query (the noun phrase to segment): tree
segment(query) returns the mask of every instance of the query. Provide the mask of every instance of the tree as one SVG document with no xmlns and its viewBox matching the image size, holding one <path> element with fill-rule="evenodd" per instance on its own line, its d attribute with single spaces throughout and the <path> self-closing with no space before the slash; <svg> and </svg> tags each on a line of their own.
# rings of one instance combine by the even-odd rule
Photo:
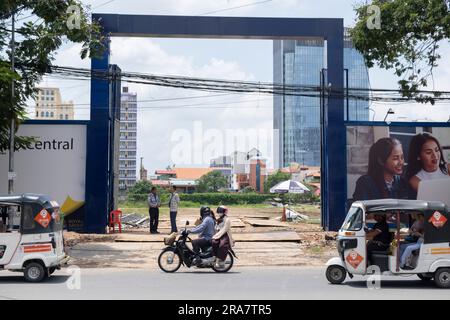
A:
<svg viewBox="0 0 450 320">
<path fill-rule="evenodd" d="M 421 102 L 429 102 L 434 103 L 440 94 L 436 93 L 432 95 L 420 93 L 422 87 L 427 87 L 429 78 L 433 76 L 433 69 L 438 66 L 438 62 L 441 57 L 438 50 L 440 42 L 449 39 L 450 33 L 450 15 L 447 0 L 375 0 L 370 4 L 358 5 L 356 9 L 358 20 L 355 27 L 350 31 L 354 45 L 365 57 L 368 67 L 372 67 L 376 64 L 385 69 L 393 69 L 396 75 L 402 79 L 398 82 L 403 96 Z"/>
<path fill-rule="evenodd" d="M 256 190 L 251 186 L 247 186 L 240 191 L 243 193 L 256 193 Z"/>
<path fill-rule="evenodd" d="M 146 181 L 142 180 L 137 182 L 136 183 L 136 184 L 128 190 L 127 196 L 130 201 L 142 201 L 146 200 L 148 195 L 151 191 L 152 185 L 150 181 Z"/>
<path fill-rule="evenodd" d="M 289 180 L 291 177 L 292 176 L 288 173 L 283 173 L 282 171 L 278 170 L 277 172 L 271 175 L 269 175 L 264 187 L 266 193 L 270 191 L 270 188 L 283 181 Z"/>
<path fill-rule="evenodd" d="M 219 189 L 224 188 L 226 187 L 228 183 L 226 179 L 220 171 L 213 171 L 204 175 L 199 179 L 197 181 L 197 191 L 202 193 L 209 192 L 218 192 Z"/>
<path fill-rule="evenodd" d="M 89 8 L 82 5 L 81 1 L 75 0 L 1 0 L 0 5 L 0 152 L 9 149 L 9 133 L 11 120 L 14 119 L 17 126 L 26 118 L 25 104 L 27 99 L 34 98 L 37 91 L 36 87 L 45 73 L 51 72 L 51 68 L 56 52 L 64 42 L 68 41 L 82 43 L 81 58 L 96 56 L 104 50 L 104 39 L 101 34 L 101 29 L 99 25 L 89 21 Z M 13 14 L 20 24 L 16 30 L 15 53 L 15 73 L 11 69 L 11 52 L 10 47 L 12 31 L 10 21 Z M 26 137 L 16 137 L 15 149 L 19 149 L 27 146 L 34 140 Z M 14 81 L 15 89 L 14 99 L 12 99 L 12 81 Z"/>
</svg>

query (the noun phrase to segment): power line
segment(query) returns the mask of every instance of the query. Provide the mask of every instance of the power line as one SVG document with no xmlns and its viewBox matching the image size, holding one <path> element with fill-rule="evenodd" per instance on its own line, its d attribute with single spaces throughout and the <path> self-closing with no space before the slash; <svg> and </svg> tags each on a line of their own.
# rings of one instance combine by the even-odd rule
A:
<svg viewBox="0 0 450 320">
<path fill-rule="evenodd" d="M 119 75 L 113 75 L 106 71 L 57 66 L 53 66 L 51 71 L 48 76 L 51 77 L 59 77 L 63 79 L 86 80 L 97 79 L 99 80 L 110 81 L 119 77 L 122 82 L 157 86 L 195 90 L 210 92 L 256 93 L 261 94 L 279 95 L 287 97 L 292 96 L 310 98 L 320 98 L 323 92 L 328 99 L 343 99 L 367 101 L 398 102 L 410 102 L 418 99 L 415 97 L 404 97 L 400 91 L 392 89 L 349 88 L 347 96 L 345 88 L 328 88 L 324 89 L 319 86 L 309 85 L 294 85 L 234 80 L 212 79 L 176 76 L 158 75 L 122 71 Z M 429 99 L 432 94 L 435 101 L 446 101 L 450 100 L 450 92 L 446 91 L 430 91 L 422 90 L 417 93 Z"/>
<path fill-rule="evenodd" d="M 92 10 L 102 7 L 106 5 L 115 1 L 116 0 L 111 0 L 106 2 L 105 2 L 99 5 L 92 8 Z"/>
<path fill-rule="evenodd" d="M 227 8 L 217 10 L 203 13 L 202 14 L 198 14 L 199 16 L 211 14 L 221 12 L 233 10 L 246 7 L 252 6 L 260 4 L 267 3 L 272 1 L 274 0 L 265 0 L 263 1 L 262 1 L 250 3 L 243 5 Z"/>
</svg>

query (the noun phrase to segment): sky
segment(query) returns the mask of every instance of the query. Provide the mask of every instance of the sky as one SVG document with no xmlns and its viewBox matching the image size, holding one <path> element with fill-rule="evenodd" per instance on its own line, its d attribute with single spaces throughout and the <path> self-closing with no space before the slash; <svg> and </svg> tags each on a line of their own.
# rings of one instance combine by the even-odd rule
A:
<svg viewBox="0 0 450 320">
<path fill-rule="evenodd" d="M 274 149 L 272 143 L 272 96 L 260 94 L 238 94 L 215 93 L 129 84 L 129 91 L 137 93 L 138 105 L 138 160 L 142 156 L 144 165 L 152 175 L 156 169 L 175 164 L 179 167 L 196 166 L 207 166 L 211 157 L 227 154 L 235 150 L 245 151 L 258 146 L 271 165 Z M 120 66 L 121 70 L 166 75 L 182 75 L 207 78 L 272 82 L 272 40 L 229 40 L 138 38 L 113 38 L 111 45 L 111 62 Z M 92 6 L 93 12 L 102 13 L 181 15 L 208 15 L 261 17 L 298 17 L 343 18 L 345 26 L 351 27 L 355 20 L 353 8 L 357 1 L 333 0 L 274 0 L 270 1 L 246 0 L 155 0 L 148 1 L 136 0 L 92 0 L 82 2 Z M 393 105 L 376 103 L 371 106 L 375 120 L 382 120 L 390 107 L 396 111 L 389 119 L 403 121 L 411 119 L 446 121 L 450 113 L 447 108 L 418 105 Z M 63 100 L 73 100 L 77 119 L 89 119 L 89 82 L 46 78 L 41 85 L 60 87 Z M 54 62 L 55 65 L 89 68 L 91 61 L 79 59 L 80 45 L 67 43 L 60 49 Z M 371 88 L 397 88 L 397 80 L 392 72 L 375 68 L 370 70 Z M 434 90 L 450 90 L 450 60 L 443 59 L 435 73 Z M 444 57 L 450 53 L 449 45 L 442 48 Z M 174 98 L 185 98 L 178 100 L 152 101 Z"/>
</svg>

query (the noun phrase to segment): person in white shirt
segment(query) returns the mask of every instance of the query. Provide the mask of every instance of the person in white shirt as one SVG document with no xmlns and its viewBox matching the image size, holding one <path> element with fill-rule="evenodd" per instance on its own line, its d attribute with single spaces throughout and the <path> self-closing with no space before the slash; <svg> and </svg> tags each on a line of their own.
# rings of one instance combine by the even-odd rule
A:
<svg viewBox="0 0 450 320">
<path fill-rule="evenodd" d="M 223 268 L 225 265 L 225 260 L 228 254 L 228 251 L 234 246 L 234 242 L 231 231 L 231 220 L 228 216 L 228 208 L 224 206 L 219 206 L 217 209 L 217 213 L 219 216 L 216 227 L 217 232 L 213 235 L 212 241 L 213 255 L 217 258 L 215 264 L 217 268 Z"/>
<path fill-rule="evenodd" d="M 429 133 L 425 132 L 415 135 L 411 141 L 408 158 L 408 165 L 406 173 L 406 177 L 413 191 L 417 193 L 420 181 L 450 178 L 449 174 L 450 172 L 450 165 L 445 160 L 441 145 L 437 139 Z"/>
<path fill-rule="evenodd" d="M 170 190 L 171 194 L 170 196 L 168 205 L 169 205 L 170 216 L 171 226 L 171 232 L 178 232 L 176 222 L 177 213 L 180 200 L 178 193 L 176 191 L 176 186 L 172 186 Z"/>
<path fill-rule="evenodd" d="M 157 191 L 156 187 L 152 187 L 150 193 L 148 197 L 149 212 L 150 218 L 150 233 L 155 234 L 159 233 L 157 230 L 158 226 L 159 216 L 159 208 L 161 205 L 160 198 L 158 194 L 157 195 Z"/>
</svg>

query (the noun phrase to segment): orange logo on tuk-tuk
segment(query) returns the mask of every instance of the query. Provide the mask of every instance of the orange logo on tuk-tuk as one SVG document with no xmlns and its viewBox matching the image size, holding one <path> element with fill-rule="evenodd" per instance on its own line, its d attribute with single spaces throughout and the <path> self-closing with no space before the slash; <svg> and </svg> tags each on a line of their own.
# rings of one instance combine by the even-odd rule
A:
<svg viewBox="0 0 450 320">
<path fill-rule="evenodd" d="M 50 223 L 52 219 L 51 215 L 49 213 L 46 209 L 42 209 L 35 218 L 34 220 L 39 223 L 42 227 L 47 228 Z"/>
<path fill-rule="evenodd" d="M 448 219 L 438 211 L 436 211 L 429 220 L 430 223 L 433 224 L 434 227 L 439 228 L 443 227 L 447 221 Z"/>
<path fill-rule="evenodd" d="M 364 259 L 361 255 L 359 255 L 356 251 L 352 250 L 347 256 L 346 259 L 347 263 L 351 265 L 353 268 L 357 269 Z"/>
</svg>

